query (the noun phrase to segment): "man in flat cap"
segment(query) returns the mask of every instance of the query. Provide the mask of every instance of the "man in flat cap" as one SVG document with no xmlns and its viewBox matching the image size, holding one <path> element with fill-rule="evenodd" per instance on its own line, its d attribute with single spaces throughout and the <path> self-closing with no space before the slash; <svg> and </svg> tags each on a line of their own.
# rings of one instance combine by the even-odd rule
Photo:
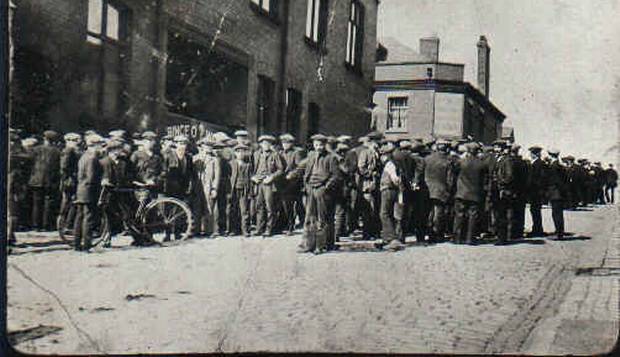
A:
<svg viewBox="0 0 620 357">
<path fill-rule="evenodd" d="M 77 183 L 77 174 L 78 162 L 82 154 L 81 141 L 81 136 L 76 133 L 69 133 L 64 136 L 65 146 L 61 154 L 60 167 L 61 178 L 60 191 L 62 196 L 59 215 L 61 220 L 68 223 L 72 222 L 75 212 L 70 212 L 75 195 Z M 67 224 L 66 226 L 71 226 L 71 224 Z"/>
<path fill-rule="evenodd" d="M 386 248 L 394 251 L 399 250 L 404 248 L 404 236 L 400 224 L 402 217 L 402 208 L 398 207 L 404 204 L 403 189 L 404 182 L 401 168 L 394 159 L 393 154 L 395 149 L 395 145 L 384 145 L 381 149 L 381 156 L 383 164 L 383 168 L 380 183 L 380 191 L 381 195 L 380 206 L 380 217 L 382 226 L 381 235 L 383 241 L 387 244 Z"/>
<path fill-rule="evenodd" d="M 608 164 L 608 168 L 605 171 L 605 192 L 606 202 L 609 204 L 615 204 L 615 188 L 617 187 L 618 177 L 618 173 L 614 168 L 613 164 Z"/>
<path fill-rule="evenodd" d="M 185 201 L 189 198 L 193 191 L 193 186 L 194 170 L 192 157 L 188 149 L 189 139 L 184 135 L 179 135 L 174 137 L 174 146 L 166 153 L 162 155 L 162 172 L 163 190 L 166 195 L 172 197 Z M 181 231 L 182 227 L 174 227 L 174 231 L 175 239 L 181 239 Z M 171 232 L 167 229 L 164 240 L 169 241 Z"/>
<path fill-rule="evenodd" d="M 516 166 L 514 157 L 510 154 L 511 150 L 510 146 L 504 144 L 503 149 L 497 160 L 492 172 L 494 184 L 496 188 L 496 196 L 493 203 L 496 222 L 496 232 L 498 240 L 496 244 L 500 245 L 505 244 L 514 238 L 515 228 L 514 229 L 515 219 L 515 205 L 517 194 L 517 187 Z"/>
<path fill-rule="evenodd" d="M 485 184 L 489 172 L 487 163 L 478 157 L 479 146 L 475 143 L 468 143 L 464 145 L 466 152 L 465 156 L 459 160 L 459 174 L 457 180 L 457 185 L 455 207 L 455 243 L 476 244 L 475 237 L 481 231 L 480 222 L 480 217 L 484 201 L 486 197 Z"/>
<path fill-rule="evenodd" d="M 29 168 L 32 158 L 29 154 L 25 152 L 22 146 L 22 142 L 16 131 L 11 130 L 10 135 L 9 160 L 8 164 L 7 177 L 7 229 L 8 243 L 12 244 L 16 243 L 16 238 L 14 233 L 20 223 L 20 219 L 24 218 L 23 206 L 29 205 L 26 201 L 28 191 L 26 183 L 29 177 Z"/>
<path fill-rule="evenodd" d="M 303 150 L 294 146 L 295 138 L 292 134 L 284 134 L 280 136 L 280 140 L 282 147 L 280 154 L 284 160 L 285 164 L 281 194 L 284 219 L 284 230 L 287 235 L 292 235 L 295 227 L 296 216 L 301 216 L 300 211 L 302 208 L 302 181 L 301 176 L 297 173 L 299 166 L 305 155 Z"/>
<path fill-rule="evenodd" d="M 334 191 L 338 189 L 340 177 L 338 161 L 335 155 L 328 153 L 326 149 L 327 137 L 320 134 L 317 134 L 311 137 L 314 149 L 309 153 L 305 164 L 304 177 L 304 182 L 307 194 L 306 211 L 304 226 L 305 233 L 300 252 L 309 252 L 322 253 L 328 249 L 334 235 L 333 212 L 333 207 L 332 196 Z"/>
<path fill-rule="evenodd" d="M 253 170 L 252 165 L 253 165 L 250 150 L 252 149 L 246 143 L 240 142 L 234 147 L 235 157 L 231 162 L 231 168 L 230 185 L 232 190 L 231 205 L 231 209 L 229 215 L 234 224 L 231 228 L 231 232 L 236 234 L 241 233 L 246 237 L 250 237 L 250 214 L 251 192 L 251 179 Z"/>
<path fill-rule="evenodd" d="M 542 223 L 542 217 L 541 208 L 546 200 L 547 165 L 541 158 L 542 147 L 537 146 L 529 147 L 531 162 L 529 166 L 528 185 L 530 212 L 532 220 L 532 227 L 531 231 L 528 235 L 532 237 L 537 237 L 544 236 L 544 231 Z"/>
<path fill-rule="evenodd" d="M 42 145 L 38 146 L 33 149 L 33 165 L 29 182 L 29 186 L 32 193 L 32 228 L 40 230 L 46 230 L 50 231 L 55 229 L 56 215 L 58 202 L 60 178 L 60 161 L 61 153 L 56 145 L 59 135 L 54 131 L 48 130 L 43 133 L 44 140 Z"/>
<path fill-rule="evenodd" d="M 444 140 L 440 140 L 435 143 L 436 150 L 425 158 L 425 170 L 424 175 L 429 191 L 432 207 L 432 233 L 429 242 L 434 243 L 443 240 L 446 233 L 447 221 L 446 223 L 447 206 L 450 198 L 451 188 L 455 179 L 455 169 L 453 161 L 448 156 L 448 142 Z"/>
<path fill-rule="evenodd" d="M 605 170 L 602 166 L 601 161 L 597 161 L 594 163 L 595 179 L 595 202 L 598 204 L 605 204 L 605 197 L 604 193 L 605 183 Z"/>
<path fill-rule="evenodd" d="M 76 213 L 74 229 L 75 236 L 74 249 L 77 251 L 89 251 L 91 247 L 92 232 L 96 225 L 95 221 L 97 216 L 97 206 L 99 199 L 103 169 L 100 162 L 102 147 L 104 141 L 102 137 L 96 134 L 91 134 L 85 138 L 87 149 L 78 162 L 76 197 L 75 201 L 76 207 Z"/>
<path fill-rule="evenodd" d="M 521 146 L 517 144 L 512 144 L 510 148 L 510 155 L 514 161 L 515 173 L 515 197 L 513 233 L 513 237 L 519 238 L 523 238 L 525 227 L 525 211 L 528 197 L 529 187 L 528 189 L 529 166 L 527 162 L 522 157 L 520 153 Z"/>
<path fill-rule="evenodd" d="M 335 212 L 336 222 L 335 233 L 336 239 L 348 236 L 358 228 L 358 220 L 359 214 L 356 214 L 358 199 L 357 172 L 358 152 L 351 147 L 351 137 L 347 135 L 343 135 L 337 138 L 336 153 L 339 163 L 341 178 L 341 194 L 336 197 Z"/>
<path fill-rule="evenodd" d="M 253 181 L 257 186 L 258 191 L 256 199 L 257 212 L 256 235 L 262 235 L 266 237 L 272 236 L 275 222 L 276 206 L 276 191 L 277 193 L 276 181 L 284 174 L 285 166 L 285 162 L 279 153 L 274 149 L 275 137 L 268 135 L 262 135 L 259 139 L 260 149 L 255 157 Z"/>
<path fill-rule="evenodd" d="M 218 197 L 221 191 L 221 159 L 217 154 L 214 147 L 214 143 L 204 137 L 199 143 L 199 150 L 198 154 L 194 156 L 193 161 L 194 169 L 197 177 L 196 184 L 196 192 L 200 199 L 194 202 L 195 207 L 193 211 L 198 213 L 197 221 L 200 223 L 197 226 L 198 234 L 202 236 L 217 236 L 221 230 L 219 215 Z"/>
<path fill-rule="evenodd" d="M 547 197 L 551 203 L 552 217 L 555 228 L 555 234 L 558 239 L 564 239 L 564 218 L 563 213 L 566 195 L 567 181 L 567 176 L 564 166 L 560 163 L 559 156 L 559 151 L 549 149 L 548 153 L 551 160 L 547 173 L 548 178 L 547 193 Z"/>
<path fill-rule="evenodd" d="M 362 218 L 364 239 L 368 239 L 373 240 L 379 237 L 380 230 L 379 209 L 379 185 L 382 169 L 379 150 L 379 143 L 382 137 L 380 133 L 376 132 L 372 132 L 367 135 L 367 140 L 365 144 L 365 149 L 359 152 L 357 165 L 359 178 L 360 182 L 359 186 L 361 195 L 359 208 Z"/>
</svg>

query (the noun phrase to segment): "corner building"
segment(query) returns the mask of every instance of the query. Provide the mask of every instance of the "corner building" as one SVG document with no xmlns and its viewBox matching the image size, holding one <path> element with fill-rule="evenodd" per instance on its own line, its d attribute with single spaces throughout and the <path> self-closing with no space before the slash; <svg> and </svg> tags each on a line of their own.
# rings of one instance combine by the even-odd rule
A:
<svg viewBox="0 0 620 357">
<path fill-rule="evenodd" d="M 376 38 L 378 0 L 217 0 L 16 0 L 13 36 L 15 40 L 14 79 L 11 85 L 12 125 L 36 132 L 52 127 L 62 130 L 109 129 L 119 127 L 135 130 L 151 129 L 200 136 L 209 131 L 247 128 L 251 134 L 291 132 L 303 141 L 315 132 L 361 134 L 369 129 L 377 47 Z"/>
</svg>

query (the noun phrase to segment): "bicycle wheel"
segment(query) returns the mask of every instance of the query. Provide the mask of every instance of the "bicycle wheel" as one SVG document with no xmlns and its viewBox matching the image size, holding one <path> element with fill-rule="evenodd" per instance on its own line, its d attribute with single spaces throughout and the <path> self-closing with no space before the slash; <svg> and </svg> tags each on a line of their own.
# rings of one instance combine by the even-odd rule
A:
<svg viewBox="0 0 620 357">
<path fill-rule="evenodd" d="M 99 219 L 96 225 L 93 227 L 91 241 L 91 246 L 95 247 L 103 241 L 110 238 L 110 229 L 108 217 L 105 212 L 101 211 Z M 74 223 L 74 219 L 69 220 L 68 218 L 62 215 L 57 218 L 57 229 L 60 237 L 63 242 L 71 246 L 73 246 L 75 242 Z"/>
<path fill-rule="evenodd" d="M 191 236 L 193 217 L 190 209 L 188 205 L 182 201 L 174 198 L 167 197 L 157 199 L 149 203 L 145 208 L 139 220 L 142 225 L 143 231 L 147 232 L 155 241 L 160 242 L 165 241 L 166 236 L 172 239 L 183 240 Z"/>
</svg>

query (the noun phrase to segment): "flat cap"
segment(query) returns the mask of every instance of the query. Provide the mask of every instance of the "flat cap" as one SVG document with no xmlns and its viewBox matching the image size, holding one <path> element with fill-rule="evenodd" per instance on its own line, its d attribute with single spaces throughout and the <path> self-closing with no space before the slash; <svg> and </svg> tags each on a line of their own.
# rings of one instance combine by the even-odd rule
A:
<svg viewBox="0 0 620 357">
<path fill-rule="evenodd" d="M 438 146 L 445 146 L 449 144 L 448 140 L 440 139 L 435 142 L 435 144 Z"/>
<path fill-rule="evenodd" d="M 97 134 L 91 134 L 85 138 L 86 144 L 89 146 L 91 146 L 105 143 L 104 138 Z"/>
<path fill-rule="evenodd" d="M 124 149 L 124 144 L 122 141 L 114 139 L 111 140 L 106 143 L 106 149 L 109 151 L 116 150 L 120 150 Z"/>
<path fill-rule="evenodd" d="M 161 138 L 163 142 L 164 141 L 171 141 L 175 138 L 172 135 L 168 134 L 165 135 Z"/>
<path fill-rule="evenodd" d="M 137 132 L 135 132 L 131 135 L 132 139 L 141 139 L 142 137 L 141 133 Z"/>
<path fill-rule="evenodd" d="M 59 134 L 56 131 L 52 130 L 48 130 L 44 131 L 43 135 L 45 139 L 53 141 L 57 140 L 59 138 Z"/>
<path fill-rule="evenodd" d="M 336 148 L 336 150 L 349 150 L 350 148 L 350 146 L 345 142 L 338 142 Z"/>
<path fill-rule="evenodd" d="M 337 138 L 334 136 L 327 136 L 327 139 L 328 143 L 332 144 L 336 144 L 337 142 Z"/>
<path fill-rule="evenodd" d="M 575 157 L 571 155 L 568 155 L 562 158 L 562 159 L 566 161 L 575 161 Z"/>
<path fill-rule="evenodd" d="M 38 143 L 38 139 L 37 139 L 33 137 L 30 137 L 23 140 L 22 141 L 22 146 L 26 147 L 30 147 L 34 146 Z"/>
<path fill-rule="evenodd" d="M 126 131 L 122 129 L 116 129 L 118 130 L 113 130 L 108 133 L 109 136 L 112 137 L 123 137 L 126 135 Z"/>
<path fill-rule="evenodd" d="M 480 148 L 480 146 L 475 142 L 470 142 L 465 144 L 464 145 L 465 149 L 469 152 L 474 152 L 479 150 Z"/>
<path fill-rule="evenodd" d="M 540 152 L 542 151 L 542 147 L 535 145 L 528 148 L 530 149 L 527 149 L 531 152 Z"/>
<path fill-rule="evenodd" d="M 146 131 L 140 136 L 144 139 L 147 139 L 152 140 L 156 138 L 157 138 L 157 134 L 152 131 Z"/>
<path fill-rule="evenodd" d="M 560 153 L 560 151 L 554 148 L 552 149 L 548 149 L 547 152 L 550 156 L 558 156 Z"/>
<path fill-rule="evenodd" d="M 64 135 L 64 140 L 67 141 L 80 141 L 81 139 L 81 135 L 76 133 L 75 133 L 71 132 L 73 133 L 68 133 Z"/>
<path fill-rule="evenodd" d="M 373 131 L 365 135 L 371 140 L 378 140 L 382 138 L 383 136 L 383 134 L 377 131 Z"/>
<path fill-rule="evenodd" d="M 275 142 L 276 140 L 276 138 L 274 136 L 270 135 L 261 135 L 258 139 L 258 141 L 259 143 L 264 141 Z"/>
<path fill-rule="evenodd" d="M 392 153 L 395 149 L 395 147 L 391 146 L 382 146 L 380 150 L 381 153 L 384 154 L 388 154 Z"/>
<path fill-rule="evenodd" d="M 407 149 L 412 147 L 412 144 L 410 140 L 404 139 L 399 141 L 399 147 L 402 148 L 407 148 Z"/>
<path fill-rule="evenodd" d="M 363 136 L 358 138 L 358 142 L 363 144 L 367 142 L 368 142 L 368 138 L 367 136 Z"/>
<path fill-rule="evenodd" d="M 178 135 L 174 137 L 174 142 L 179 143 L 188 143 L 189 141 L 189 139 L 184 135 Z"/>
<path fill-rule="evenodd" d="M 345 143 L 349 144 L 352 139 L 352 137 L 348 135 L 342 135 L 336 138 L 339 143 Z"/>
<path fill-rule="evenodd" d="M 321 141 L 326 142 L 328 139 L 325 135 L 321 134 L 316 134 L 309 138 L 313 141 Z"/>
<path fill-rule="evenodd" d="M 282 135 L 281 134 L 279 138 L 281 142 L 293 142 L 295 141 L 295 137 L 292 135 L 288 133 Z"/>
<path fill-rule="evenodd" d="M 247 130 L 238 130 L 234 132 L 234 136 L 239 137 L 245 137 L 249 136 L 249 134 Z"/>
<path fill-rule="evenodd" d="M 230 137 L 224 132 L 215 132 L 217 133 L 213 134 L 213 139 L 217 141 L 225 141 L 230 139 Z"/>
</svg>

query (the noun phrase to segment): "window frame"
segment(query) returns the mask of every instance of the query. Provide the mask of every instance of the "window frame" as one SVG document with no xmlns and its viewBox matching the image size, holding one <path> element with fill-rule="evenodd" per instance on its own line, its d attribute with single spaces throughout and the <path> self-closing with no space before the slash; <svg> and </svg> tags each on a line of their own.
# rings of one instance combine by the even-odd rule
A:
<svg viewBox="0 0 620 357">
<path fill-rule="evenodd" d="M 280 0 L 249 0 L 249 5 L 252 10 L 258 14 L 270 20 L 274 24 L 279 25 L 280 23 L 279 17 L 280 9 Z M 265 9 L 265 1 L 269 1 L 269 9 Z"/>
<path fill-rule="evenodd" d="M 385 128 L 386 126 L 386 132 L 407 132 L 408 130 L 407 123 L 408 125 L 408 119 L 407 114 L 411 107 L 410 102 L 409 104 L 410 97 L 405 95 L 401 95 L 397 96 L 391 96 L 387 98 L 387 112 Z M 393 108 L 397 108 L 398 118 L 401 125 L 398 126 L 394 125 L 395 119 L 393 116 L 394 111 Z M 392 103 L 397 100 L 404 100 L 404 106 L 394 106 Z"/>
<path fill-rule="evenodd" d="M 126 44 L 129 36 L 130 16 L 129 8 L 121 2 L 114 0 L 101 0 L 101 17 L 100 32 L 95 32 L 90 30 L 90 8 L 92 0 L 87 0 L 87 13 L 86 36 L 86 42 L 91 45 L 96 46 L 102 46 L 103 44 L 122 45 Z M 111 7 L 118 12 L 118 39 L 108 36 L 108 8 Z"/>
<path fill-rule="evenodd" d="M 311 47 L 325 51 L 325 45 L 327 37 L 327 33 L 329 9 L 329 0 L 307 0 L 306 13 L 306 26 L 304 37 L 305 42 Z"/>
<path fill-rule="evenodd" d="M 365 18 L 365 9 L 362 3 L 358 0 L 351 0 L 349 10 L 347 22 L 347 32 L 345 60 L 345 65 L 348 69 L 352 70 L 358 74 L 362 74 L 364 44 Z"/>
</svg>

